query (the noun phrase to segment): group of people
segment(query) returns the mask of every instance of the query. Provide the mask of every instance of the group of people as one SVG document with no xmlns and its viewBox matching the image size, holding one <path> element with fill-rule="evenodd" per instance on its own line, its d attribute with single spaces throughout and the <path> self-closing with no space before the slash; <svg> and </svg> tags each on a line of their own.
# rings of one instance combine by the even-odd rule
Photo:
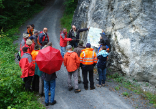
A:
<svg viewBox="0 0 156 109">
<path fill-rule="evenodd" d="M 82 75 L 84 87 L 85 90 L 88 90 L 88 81 L 87 77 L 89 71 L 90 90 L 94 90 L 95 89 L 94 82 L 93 70 L 95 65 L 97 65 L 99 76 L 99 82 L 96 86 L 98 87 L 105 86 L 106 74 L 106 64 L 108 57 L 109 48 L 101 36 L 99 43 L 100 45 L 98 50 L 98 54 L 96 54 L 90 43 L 87 43 L 86 46 L 83 46 L 84 43 L 79 38 L 80 31 L 81 32 L 89 30 L 89 28 L 79 29 L 78 30 L 74 24 L 71 29 L 67 35 L 67 30 L 65 27 L 60 33 L 60 41 L 61 53 L 63 60 L 64 65 L 66 68 L 68 72 L 68 89 L 69 91 L 73 90 L 72 81 L 72 75 L 74 78 L 74 82 L 75 86 L 74 88 L 74 92 L 77 93 L 81 92 L 81 88 L 80 90 L 78 84 L 82 82 L 80 74 L 80 70 L 82 70 Z M 55 80 L 57 77 L 55 72 L 52 72 L 52 74 L 48 74 L 45 72 L 40 71 L 39 67 L 35 61 L 38 54 L 41 49 L 43 49 L 43 50 L 47 47 L 52 47 L 52 43 L 50 42 L 49 41 L 49 37 L 47 33 L 48 29 L 43 27 L 43 31 L 38 31 L 34 29 L 34 25 L 32 24 L 27 26 L 27 30 L 24 34 L 23 32 L 23 37 L 22 41 L 20 45 L 20 54 L 19 65 L 21 68 L 22 73 L 21 78 L 23 78 L 24 84 L 25 89 L 28 91 L 36 91 L 40 93 L 41 90 L 44 86 L 45 100 L 45 105 L 48 106 L 49 104 L 53 105 L 56 104 L 56 100 L 54 100 L 55 94 L 55 88 L 56 84 Z M 49 103 L 49 94 L 51 98 Z M 69 41 L 69 45 L 67 45 L 68 40 Z M 31 89 L 31 85 L 32 83 L 32 87 Z M 50 95 L 49 93 L 49 89 L 50 91 Z"/>
</svg>

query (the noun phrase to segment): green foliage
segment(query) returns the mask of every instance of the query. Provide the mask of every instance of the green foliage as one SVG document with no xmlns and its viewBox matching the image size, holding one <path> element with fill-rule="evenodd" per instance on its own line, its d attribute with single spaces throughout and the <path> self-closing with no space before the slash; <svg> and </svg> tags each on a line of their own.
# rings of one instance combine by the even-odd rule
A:
<svg viewBox="0 0 156 109">
<path fill-rule="evenodd" d="M 128 97 L 131 95 L 127 92 L 123 92 L 122 95 Z"/>
<path fill-rule="evenodd" d="M 115 80 L 116 82 L 120 83 L 120 86 L 122 86 L 136 93 L 142 95 L 140 96 L 144 95 L 144 98 L 149 100 L 151 102 L 149 103 L 156 104 L 156 94 L 153 94 L 149 92 L 143 91 L 140 86 L 141 85 L 134 84 L 129 81 L 124 79 L 125 78 L 121 76 L 117 73 L 112 74 L 114 75 L 108 75 L 107 77 Z M 128 92 L 124 92 L 123 94 L 124 96 L 128 96 L 129 98 L 130 94 Z M 115 90 L 121 89 L 120 88 L 119 89 L 117 85 L 115 88 Z M 134 79 L 133 80 L 136 84 L 137 81 Z M 149 83 L 146 83 L 146 86 L 149 86 Z"/>
<path fill-rule="evenodd" d="M 0 50 L 0 88 L 0 108 L 4 108 L 13 109 L 13 108 L 20 109 L 30 109 L 45 108 L 37 101 L 37 97 L 35 97 L 33 93 L 25 92 L 25 91 L 22 85 L 23 85 L 23 82 L 21 78 L 20 79 L 21 73 L 21 71 L 18 64 L 15 63 L 15 53 L 17 53 L 16 47 L 18 46 L 13 45 L 13 41 L 17 39 L 17 36 L 12 35 L 17 32 L 18 32 L 18 29 L 11 29 L 9 32 L 5 33 L 2 31 L 1 30 L 0 45 L 1 45 Z"/>
<path fill-rule="evenodd" d="M 117 90 L 120 90 L 120 86 L 116 86 L 115 89 L 115 90 L 119 91 Z"/>
<path fill-rule="evenodd" d="M 0 21 L 1 19 L 0 25 L 0 29 L 4 28 L 2 29 L 5 31 L 6 31 L 18 25 L 21 25 L 21 23 L 29 18 L 35 13 L 39 11 L 42 7 L 37 3 L 40 3 L 36 0 L 0 0 Z"/>
<path fill-rule="evenodd" d="M 72 21 L 73 19 L 73 15 L 77 5 L 78 1 L 79 0 L 66 0 L 64 4 L 65 6 L 65 11 L 63 17 L 61 19 L 61 23 L 62 27 L 67 28 L 68 32 L 71 28 Z"/>
<path fill-rule="evenodd" d="M 29 3 L 34 1 L 32 0 L 6 0 L 0 0 L 0 12 L 3 11 L 3 15 L 0 15 L 0 27 L 4 27 L 5 31 L 4 33 L 2 29 L 0 32 L 0 46 L 1 44 L 0 51 L 0 98 L 0 108 L 6 109 L 4 108 L 11 109 L 40 109 L 45 108 L 38 102 L 37 98 L 34 93 L 30 93 L 25 91 L 23 87 L 23 82 L 21 78 L 20 79 L 21 73 L 21 71 L 18 64 L 15 63 L 15 57 L 17 52 L 16 47 L 18 46 L 13 44 L 13 42 L 19 38 L 13 34 L 17 33 L 16 34 L 20 31 L 18 31 L 18 27 L 35 13 L 40 11 L 40 10 L 44 8 L 37 4 L 33 5 Z M 25 4 L 24 5 L 25 2 L 29 2 Z M 13 27 L 15 28 L 11 29 L 9 29 Z M 30 11 L 29 13 L 27 12 Z"/>
</svg>

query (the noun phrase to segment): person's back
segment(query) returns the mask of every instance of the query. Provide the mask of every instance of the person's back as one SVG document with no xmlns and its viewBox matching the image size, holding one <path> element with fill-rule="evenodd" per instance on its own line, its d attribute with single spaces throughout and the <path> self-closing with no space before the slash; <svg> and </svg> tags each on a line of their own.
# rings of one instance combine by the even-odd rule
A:
<svg viewBox="0 0 156 109">
<path fill-rule="evenodd" d="M 80 58 L 80 55 L 83 49 L 85 49 L 85 47 L 83 45 L 83 41 L 81 41 L 80 40 L 79 45 L 76 49 L 75 47 L 73 51 L 77 53 Z"/>
<path fill-rule="evenodd" d="M 77 53 L 73 52 L 74 51 L 70 51 L 66 53 L 64 57 L 64 63 L 66 67 L 68 72 L 72 72 L 76 70 L 79 66 L 80 63 L 79 60 Z"/>
<path fill-rule="evenodd" d="M 73 74 L 74 77 L 75 89 L 75 93 L 77 93 L 81 91 L 82 90 L 78 89 L 78 70 L 80 63 L 79 58 L 77 54 L 78 53 L 76 53 L 72 51 L 72 47 L 73 46 L 69 45 L 67 47 L 68 52 L 65 54 L 64 59 L 64 65 L 66 66 L 68 73 L 68 87 L 70 92 L 73 88 L 71 82 L 71 78 Z"/>
</svg>

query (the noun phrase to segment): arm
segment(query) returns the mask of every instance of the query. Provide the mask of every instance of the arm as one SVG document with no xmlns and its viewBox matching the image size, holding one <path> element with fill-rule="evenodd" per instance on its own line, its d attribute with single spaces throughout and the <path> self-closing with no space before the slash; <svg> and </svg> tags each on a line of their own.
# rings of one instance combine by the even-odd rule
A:
<svg viewBox="0 0 156 109">
<path fill-rule="evenodd" d="M 94 53 L 94 59 L 93 59 L 95 66 L 97 62 L 97 56 L 95 52 Z"/>
<path fill-rule="evenodd" d="M 62 32 L 61 36 L 64 40 L 65 41 L 71 41 L 73 39 L 69 38 L 66 38 L 64 34 Z"/>
<path fill-rule="evenodd" d="M 64 66 L 67 66 L 67 63 L 65 55 L 64 58 Z"/>
<path fill-rule="evenodd" d="M 85 29 L 79 29 L 78 32 L 81 32 L 89 30 L 88 28 L 83 28 Z"/>
<path fill-rule="evenodd" d="M 78 53 L 75 53 L 76 55 L 75 59 L 76 57 L 76 64 L 78 68 L 80 65 L 80 60 L 77 54 Z"/>
<path fill-rule="evenodd" d="M 41 32 L 39 35 L 39 42 L 42 46 L 42 39 L 43 37 Z"/>
</svg>

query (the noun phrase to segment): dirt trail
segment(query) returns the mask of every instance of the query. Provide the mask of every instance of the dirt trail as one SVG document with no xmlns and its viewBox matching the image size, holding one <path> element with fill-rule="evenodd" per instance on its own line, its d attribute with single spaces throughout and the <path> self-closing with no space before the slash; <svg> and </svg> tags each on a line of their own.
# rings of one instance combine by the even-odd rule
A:
<svg viewBox="0 0 156 109">
<path fill-rule="evenodd" d="M 96 109 L 94 108 L 101 109 L 133 109 L 137 107 L 134 107 L 135 101 L 130 100 L 123 98 L 125 97 L 120 96 L 120 93 L 110 90 L 115 84 L 116 83 L 111 82 L 107 82 L 108 86 L 100 88 L 96 88 L 95 90 L 84 90 L 83 85 L 84 84 L 80 84 L 79 87 L 82 91 L 80 93 L 76 94 L 75 95 L 74 91 L 69 92 L 68 90 L 67 83 L 67 72 L 64 66 L 62 66 L 61 70 L 57 72 L 56 87 L 56 94 L 55 99 L 57 100 L 57 104 L 53 106 L 49 106 L 46 108 L 50 109 L 54 108 L 55 109 Z M 19 45 L 22 39 L 22 34 L 25 30 L 26 32 L 26 25 L 29 24 L 34 24 L 36 29 L 41 31 L 44 27 L 47 27 L 48 29 L 48 33 L 50 37 L 50 41 L 53 43 L 53 47 L 60 49 L 59 43 L 60 23 L 60 19 L 63 14 L 63 4 L 64 0 L 54 0 L 50 2 L 49 2 L 45 9 L 36 15 L 31 19 L 26 22 L 20 29 L 20 35 L 21 37 L 16 41 Z M 43 97 L 39 99 L 42 101 L 40 102 L 44 103 L 44 97 Z M 146 109 L 145 107 L 141 107 L 142 109 Z M 97 83 L 96 79 L 95 81 L 95 85 Z M 95 75 L 95 79 L 97 76 L 98 75 Z"/>
</svg>

